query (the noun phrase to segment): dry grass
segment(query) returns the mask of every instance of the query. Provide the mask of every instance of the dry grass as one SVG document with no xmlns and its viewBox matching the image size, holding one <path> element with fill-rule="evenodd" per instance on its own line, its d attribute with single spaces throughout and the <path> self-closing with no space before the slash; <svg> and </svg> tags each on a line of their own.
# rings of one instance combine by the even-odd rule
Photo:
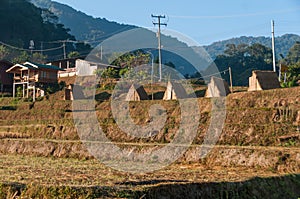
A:
<svg viewBox="0 0 300 199">
<path fill-rule="evenodd" d="M 299 151 L 300 141 L 297 137 L 290 139 L 279 139 L 285 136 L 295 134 L 295 113 L 299 112 L 300 88 L 282 89 L 252 93 L 240 92 L 229 95 L 226 102 L 227 110 L 225 125 L 217 146 L 214 153 L 210 154 L 209 158 L 189 162 L 195 153 L 189 152 L 179 161 L 161 170 L 145 174 L 130 174 L 117 171 L 107 167 L 94 159 L 85 160 L 86 155 L 75 155 L 82 152 L 77 133 L 73 123 L 71 102 L 56 100 L 61 97 L 61 93 L 51 96 L 49 100 L 38 101 L 33 105 L 27 102 L 16 101 L 10 98 L 0 99 L 0 143 L 6 146 L 1 146 L 0 167 L 0 183 L 16 183 L 59 187 L 63 186 L 76 187 L 89 187 L 94 186 L 109 187 L 109 189 L 133 190 L 138 191 L 166 186 L 199 183 L 207 183 L 240 182 L 256 177 L 267 178 L 286 175 L 292 173 L 299 173 L 300 167 Z M 177 101 L 147 101 L 130 103 L 130 113 L 136 123 L 140 125 L 146 124 L 149 120 L 148 110 L 152 104 L 159 103 L 166 108 L 168 116 L 167 123 L 162 131 L 149 139 L 133 139 L 122 133 L 112 117 L 109 99 L 99 99 L 95 103 L 99 122 L 108 137 L 121 145 L 150 144 L 157 144 L 162 146 L 171 140 L 180 122 L 178 115 L 180 111 Z M 202 143 L 211 115 L 210 110 L 211 106 L 210 99 L 198 98 L 201 117 L 197 136 L 193 143 L 195 148 Z M 273 121 L 273 115 L 283 103 L 292 110 L 292 114 L 288 117 L 283 116 L 277 120 Z M 59 158 L 62 152 L 58 152 L 55 156 L 50 151 L 46 157 L 34 157 L 33 154 L 43 156 L 43 153 L 35 153 L 52 149 L 64 151 L 64 155 Z M 112 91 L 97 90 L 101 96 L 108 97 Z M 13 197 L 16 191 L 12 191 L 7 197 Z M 17 155 L 18 153 L 27 154 L 27 156 Z M 157 92 L 161 92 L 162 88 L 158 88 Z M 67 153 L 74 155 L 69 157 Z M 252 163 L 248 165 L 250 159 Z M 6 155 L 10 153 L 14 155 Z"/>
<path fill-rule="evenodd" d="M 78 186 L 113 186 L 123 184 L 139 184 L 143 186 L 155 185 L 160 184 L 178 182 L 184 183 L 209 182 L 233 182 L 246 180 L 256 176 L 262 177 L 279 176 L 287 173 L 274 173 L 273 171 L 266 169 L 258 169 L 243 167 L 225 167 L 215 166 L 210 168 L 201 164 L 193 163 L 195 164 L 173 164 L 161 170 L 145 174 L 130 174 L 114 170 L 102 164 L 97 160 L 81 160 L 69 158 L 65 159 L 38 157 L 15 155 L 1 155 L 0 180 L 2 182 L 17 182 L 27 184 L 33 183 L 41 185 Z"/>
<path fill-rule="evenodd" d="M 2 155 L 0 158 L 1 163 L 0 170 L 0 198 L 14 198 L 14 196 L 20 196 L 26 198 L 125 198 L 160 198 L 166 196 L 174 198 L 191 197 L 195 197 L 200 194 L 205 198 L 237 198 L 262 197 L 268 195 L 282 198 L 282 196 L 290 197 L 294 197 L 300 194 L 297 188 L 300 183 L 299 176 L 288 173 L 280 172 L 275 173 L 274 171 L 268 169 L 241 167 L 223 167 L 217 166 L 211 167 L 207 167 L 197 163 L 193 164 L 173 164 L 161 170 L 150 173 L 142 174 L 131 174 L 113 170 L 100 163 L 96 160 L 60 159 L 27 156 L 11 155 Z"/>
</svg>

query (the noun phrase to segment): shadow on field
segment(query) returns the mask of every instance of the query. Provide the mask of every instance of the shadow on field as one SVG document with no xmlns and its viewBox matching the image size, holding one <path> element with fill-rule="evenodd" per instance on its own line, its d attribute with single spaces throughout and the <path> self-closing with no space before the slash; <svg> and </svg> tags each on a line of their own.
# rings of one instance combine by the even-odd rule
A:
<svg viewBox="0 0 300 199">
<path fill-rule="evenodd" d="M 111 94 L 107 92 L 102 92 L 95 95 L 95 100 L 101 102 L 107 100 L 109 100 L 111 96 Z"/>
<path fill-rule="evenodd" d="M 144 181 L 130 181 L 118 183 L 118 185 L 130 185 L 134 186 L 143 185 L 153 185 L 161 183 L 186 183 L 189 181 L 181 180 L 148 180 Z"/>
<path fill-rule="evenodd" d="M 163 91 L 159 92 L 157 92 L 153 93 L 153 97 L 155 100 L 159 100 L 163 99 L 163 97 L 165 92 Z M 152 96 L 149 96 L 149 98 L 150 100 Z"/>
<path fill-rule="evenodd" d="M 13 110 L 13 111 L 17 109 L 15 106 L 0 106 L 0 110 Z"/>
<path fill-rule="evenodd" d="M 204 183 L 187 183 L 186 181 L 168 180 L 155 180 L 136 182 L 127 182 L 117 183 L 114 187 L 100 186 L 77 187 L 57 186 L 26 185 L 18 183 L 12 183 L 0 184 L 0 198 L 10 198 L 20 196 L 27 198 L 99 198 L 150 198 L 162 198 L 166 199 L 177 198 L 228 198 L 232 199 L 249 198 L 268 198 L 277 199 L 294 198 L 296 199 L 300 197 L 300 174 L 279 177 L 261 178 L 257 177 L 246 181 L 238 182 L 224 182 L 216 183 L 212 182 Z M 150 187 L 138 187 L 144 185 L 150 185 Z"/>
<path fill-rule="evenodd" d="M 273 198 L 271 199 L 280 198 L 296 198 L 296 199 L 300 197 L 300 173 L 295 175 L 290 175 L 282 177 L 261 178 L 257 177 L 246 181 L 240 182 L 203 183 L 175 184 L 166 184 L 149 188 L 146 192 L 146 198 L 221 198 L 228 198 L 232 199 L 247 198 Z"/>
</svg>

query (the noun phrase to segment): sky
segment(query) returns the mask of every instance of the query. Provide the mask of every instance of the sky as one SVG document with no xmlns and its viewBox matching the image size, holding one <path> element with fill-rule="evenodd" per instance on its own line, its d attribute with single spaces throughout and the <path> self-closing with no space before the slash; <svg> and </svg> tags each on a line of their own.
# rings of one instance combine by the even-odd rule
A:
<svg viewBox="0 0 300 199">
<path fill-rule="evenodd" d="M 244 36 L 271 36 L 271 20 L 275 21 L 275 36 L 279 36 L 288 33 L 300 34 L 300 0 L 179 0 L 154 0 L 150 1 L 146 0 L 129 0 L 125 1 L 119 0 L 55 0 L 58 2 L 63 3 L 94 17 L 106 18 L 107 20 L 125 24 L 136 25 L 142 27 L 154 27 L 151 14 L 158 15 L 164 15 L 167 17 L 161 21 L 167 23 L 167 27 L 162 27 L 162 30 L 170 30 L 178 32 L 193 40 L 200 45 L 208 45 L 214 42 L 235 37 Z"/>
</svg>

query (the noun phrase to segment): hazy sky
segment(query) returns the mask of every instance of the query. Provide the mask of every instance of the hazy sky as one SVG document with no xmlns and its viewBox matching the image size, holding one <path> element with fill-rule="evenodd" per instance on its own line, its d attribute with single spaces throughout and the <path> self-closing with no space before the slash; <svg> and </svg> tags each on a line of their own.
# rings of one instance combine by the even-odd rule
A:
<svg viewBox="0 0 300 199">
<path fill-rule="evenodd" d="M 275 35 L 278 36 L 287 33 L 295 33 L 300 35 L 300 0 L 203 0 L 172 0 L 130 0 L 126 1 L 116 0 L 55 0 L 61 3 L 67 4 L 74 8 L 94 17 L 99 17 L 120 23 L 129 24 L 145 27 L 153 27 L 151 14 L 157 14 L 166 15 L 164 22 L 169 25 L 165 29 L 175 30 L 195 40 L 201 45 L 209 44 L 215 41 L 241 36 L 271 36 L 271 20 L 274 19 L 275 23 Z"/>
</svg>

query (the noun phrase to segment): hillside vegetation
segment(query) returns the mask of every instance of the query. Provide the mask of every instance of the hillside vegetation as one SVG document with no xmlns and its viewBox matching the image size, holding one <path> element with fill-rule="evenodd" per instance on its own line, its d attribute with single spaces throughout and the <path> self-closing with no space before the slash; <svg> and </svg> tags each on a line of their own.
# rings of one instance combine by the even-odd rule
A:
<svg viewBox="0 0 300 199">
<path fill-rule="evenodd" d="M 242 37 L 233 38 L 226 40 L 221 41 L 217 41 L 209 45 L 205 46 L 204 47 L 210 55 L 212 58 L 216 58 L 219 55 L 223 54 L 226 48 L 226 45 L 231 44 L 237 45 L 242 44 L 252 45 L 253 44 L 258 43 L 265 46 L 269 48 L 271 48 L 272 42 L 271 37 L 266 37 L 262 36 L 258 37 L 248 36 L 240 36 Z M 279 58 L 281 53 L 285 57 L 288 53 L 289 49 L 294 45 L 296 41 L 300 41 L 300 37 L 299 35 L 291 34 L 283 34 L 285 35 L 275 37 L 276 53 L 276 57 Z"/>
<path fill-rule="evenodd" d="M 135 26 L 130 25 L 120 24 L 116 22 L 110 21 L 104 18 L 95 18 L 84 13 L 80 11 L 78 11 L 67 5 L 59 3 L 54 1 L 48 0 L 32 0 L 30 1 L 39 7 L 48 9 L 55 14 L 58 18 L 59 22 L 63 24 L 70 29 L 72 34 L 75 35 L 78 40 L 84 41 L 88 41 L 93 46 L 98 45 L 102 41 L 111 36 L 118 33 L 135 28 Z"/>
<path fill-rule="evenodd" d="M 9 44 L 28 49 L 30 40 L 39 41 L 51 41 L 67 39 L 76 39 L 72 35 L 68 33 L 69 29 L 65 28 L 63 24 L 55 23 L 50 22 L 52 16 L 44 12 L 43 10 L 36 7 L 32 4 L 27 1 L 23 0 L 1 0 L 0 4 L 1 10 L 5 10 L 5 12 L 1 11 L 0 14 L 0 20 L 1 30 L 0 41 L 9 43 Z M 37 46 L 40 46 L 39 42 Z"/>
<path fill-rule="evenodd" d="M 58 22 L 57 17 L 53 13 L 46 9 L 42 9 L 37 7 L 28 1 L 26 0 L 1 0 L 0 3 L 1 10 L 0 15 L 0 26 L 2 27 L 0 37 L 0 59 L 5 59 L 17 63 L 24 62 L 30 60 L 36 62 L 42 63 L 48 60 L 61 59 L 64 57 L 63 45 L 63 41 L 71 40 L 75 42 L 76 38 L 70 33 L 70 29 L 66 28 L 63 24 Z M 74 51 L 79 51 L 79 54 L 89 52 L 90 46 L 81 42 L 72 43 L 66 42 L 66 55 Z"/>
</svg>

